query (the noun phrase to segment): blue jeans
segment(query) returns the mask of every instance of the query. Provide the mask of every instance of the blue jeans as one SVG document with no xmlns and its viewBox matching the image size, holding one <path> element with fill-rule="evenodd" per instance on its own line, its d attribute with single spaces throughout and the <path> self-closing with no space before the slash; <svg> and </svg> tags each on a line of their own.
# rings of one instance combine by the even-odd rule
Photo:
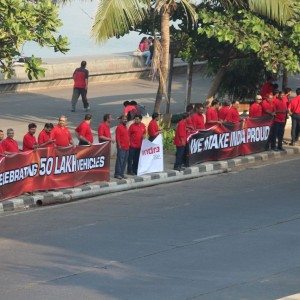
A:
<svg viewBox="0 0 300 300">
<path fill-rule="evenodd" d="M 144 51 L 142 54 L 142 56 L 146 58 L 146 62 L 145 63 L 147 66 L 150 65 L 151 58 L 151 54 L 150 51 Z"/>
<path fill-rule="evenodd" d="M 128 158 L 129 151 L 127 150 L 121 149 L 117 147 L 117 157 L 115 167 L 115 173 L 114 175 L 115 177 L 118 176 L 124 177 L 124 173 L 126 166 Z"/>
<path fill-rule="evenodd" d="M 186 146 L 176 146 L 176 157 L 174 167 L 174 169 L 180 169 L 182 166 L 184 159 L 186 151 Z"/>
<path fill-rule="evenodd" d="M 285 123 L 278 122 L 274 122 L 274 143 L 276 146 L 276 138 L 278 142 L 278 149 L 282 149 L 283 136 L 284 136 Z"/>
<path fill-rule="evenodd" d="M 130 148 L 129 151 L 128 161 L 127 172 L 130 173 L 134 173 L 135 175 L 137 174 L 139 158 L 140 154 L 140 148 Z"/>
</svg>

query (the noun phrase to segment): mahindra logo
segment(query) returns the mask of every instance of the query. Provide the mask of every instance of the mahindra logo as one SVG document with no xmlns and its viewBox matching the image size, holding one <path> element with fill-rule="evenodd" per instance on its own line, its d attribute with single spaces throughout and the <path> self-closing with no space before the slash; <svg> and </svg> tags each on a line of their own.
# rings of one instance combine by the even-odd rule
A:
<svg viewBox="0 0 300 300">
<path fill-rule="evenodd" d="M 142 151 L 142 155 L 149 155 L 157 153 L 161 152 L 160 151 L 160 147 L 158 146 L 154 147 L 152 147 L 144 150 Z"/>
</svg>

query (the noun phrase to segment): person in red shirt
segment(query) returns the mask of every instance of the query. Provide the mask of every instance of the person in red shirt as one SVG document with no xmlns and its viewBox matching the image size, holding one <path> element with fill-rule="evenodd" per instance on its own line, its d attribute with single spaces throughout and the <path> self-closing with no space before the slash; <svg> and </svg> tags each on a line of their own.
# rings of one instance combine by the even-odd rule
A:
<svg viewBox="0 0 300 300">
<path fill-rule="evenodd" d="M 152 119 L 149 124 L 147 129 L 148 135 L 148 140 L 152 142 L 161 132 L 161 131 L 158 124 L 159 114 L 157 113 L 153 113 L 152 115 Z"/>
<path fill-rule="evenodd" d="M 192 134 L 195 130 L 193 121 L 192 116 L 194 112 L 194 106 L 191 104 L 190 104 L 186 106 L 186 111 L 187 115 L 186 120 L 186 125 L 187 133 L 188 135 Z"/>
<path fill-rule="evenodd" d="M 261 106 L 262 101 L 262 97 L 261 95 L 257 95 L 253 104 L 251 104 L 249 111 L 249 118 L 257 118 L 262 116 L 262 104 Z"/>
<path fill-rule="evenodd" d="M 75 130 L 76 135 L 79 141 L 79 145 L 89 145 L 89 146 L 93 144 L 93 136 L 90 124 L 91 124 L 92 116 L 91 114 L 86 114 L 84 119 Z"/>
<path fill-rule="evenodd" d="M 262 99 L 266 99 L 270 93 L 272 93 L 274 89 L 273 82 L 272 84 L 273 78 L 270 76 L 268 76 L 266 81 L 262 86 L 260 90 L 260 94 L 262 97 Z"/>
<path fill-rule="evenodd" d="M 45 123 L 44 128 L 39 134 L 38 137 L 38 144 L 40 148 L 47 147 L 53 147 L 54 140 L 53 140 L 50 138 L 51 132 L 53 128 L 54 127 L 52 123 Z"/>
<path fill-rule="evenodd" d="M 85 62 L 87 61 L 82 61 L 81 64 L 80 68 L 75 69 L 73 76 L 74 83 L 73 90 L 72 98 L 71 102 L 72 106 L 71 112 L 75 112 L 76 106 L 79 96 L 81 96 L 84 108 L 87 112 L 90 108 L 87 98 L 88 82 L 89 72 L 86 68 L 87 63 Z"/>
<path fill-rule="evenodd" d="M 149 48 L 149 44 L 147 38 L 148 37 L 143 37 L 139 44 L 139 49 L 141 52 L 143 57 L 147 58 L 146 59 L 145 65 L 148 66 L 150 65 L 151 61 L 151 54 Z"/>
<path fill-rule="evenodd" d="M 142 118 L 142 116 L 141 115 L 137 115 L 134 120 L 134 123 L 130 125 L 129 130 L 130 145 L 129 152 L 127 170 L 128 175 L 137 175 L 138 164 L 140 153 L 142 142 L 145 137 L 146 133 L 146 125 L 141 122 Z"/>
<path fill-rule="evenodd" d="M 225 101 L 222 103 L 222 107 L 219 109 L 218 114 L 220 123 L 221 122 L 225 121 L 226 116 L 230 108 L 230 103 L 227 101 Z"/>
<path fill-rule="evenodd" d="M 174 143 L 176 147 L 176 156 L 174 166 L 174 170 L 181 171 L 184 169 L 182 165 L 183 165 L 185 158 L 186 154 L 187 136 L 186 118 L 188 117 L 188 116 L 187 112 L 182 115 L 182 119 L 178 122 L 175 133 L 174 142 Z"/>
<path fill-rule="evenodd" d="M 275 115 L 275 109 L 273 101 L 273 94 L 269 94 L 266 99 L 265 98 L 262 102 L 262 115 L 265 116 L 270 116 L 274 117 Z M 269 150 L 271 145 L 271 150 L 275 150 L 274 137 L 274 126 L 272 125 L 271 124 L 269 136 L 266 146 L 265 151 Z"/>
<path fill-rule="evenodd" d="M 123 115 L 122 116 L 118 118 L 120 119 L 120 123 L 117 127 L 115 132 L 116 136 L 117 155 L 116 160 L 114 177 L 118 179 L 122 179 L 127 177 L 124 174 L 126 166 L 128 160 L 129 148 L 130 145 L 129 134 L 128 130 L 126 126 L 127 122 L 127 116 Z"/>
<path fill-rule="evenodd" d="M 3 130 L 0 130 L 0 144 L 1 142 L 4 138 L 4 134 Z"/>
<path fill-rule="evenodd" d="M 67 147 L 71 145 L 73 145 L 73 140 L 70 132 L 66 126 L 67 124 L 67 118 L 63 115 L 59 117 L 58 123 L 53 129 L 51 132 L 50 137 L 50 139 L 54 141 L 54 145 L 60 147 Z"/>
<path fill-rule="evenodd" d="M 215 99 L 211 102 L 211 106 L 207 108 L 206 113 L 206 127 L 209 127 L 214 125 L 220 123 L 219 120 L 218 109 L 219 111 L 219 101 L 216 99 Z"/>
<path fill-rule="evenodd" d="M 297 128 L 300 128 L 300 88 L 297 88 L 296 91 L 296 97 L 291 100 L 289 104 L 289 114 L 291 115 L 292 121 L 291 140 L 291 141 L 290 145 L 294 146 L 297 139 Z"/>
<path fill-rule="evenodd" d="M 232 104 L 229 109 L 225 118 L 225 122 L 234 123 L 239 123 L 241 120 L 238 110 L 239 106 L 239 102 L 233 99 Z"/>
<path fill-rule="evenodd" d="M 123 110 L 123 114 L 127 116 L 128 118 L 128 113 L 133 110 L 136 110 L 136 106 L 129 101 L 124 101 L 126 102 L 123 102 L 124 109 Z"/>
<path fill-rule="evenodd" d="M 280 91 L 277 98 L 273 101 L 274 103 L 275 114 L 274 123 L 274 131 L 273 140 L 271 144 L 276 146 L 276 140 L 278 141 L 278 145 L 276 149 L 273 150 L 279 151 L 283 151 L 283 147 L 282 147 L 284 132 L 286 121 L 287 112 L 288 110 L 286 101 L 282 98 L 282 94 Z"/>
<path fill-rule="evenodd" d="M 111 137 L 110 126 L 112 120 L 113 120 L 111 114 L 105 114 L 103 117 L 103 122 L 100 123 L 98 127 L 98 137 L 99 143 L 103 142 L 110 141 L 113 143 L 116 141 Z"/>
<path fill-rule="evenodd" d="M 12 128 L 8 128 L 10 129 L 7 129 L 7 138 L 3 140 L 1 144 L 3 149 L 3 153 L 5 154 L 18 153 L 19 151 L 18 143 L 13 139 L 14 137 L 14 131 Z"/>
<path fill-rule="evenodd" d="M 28 126 L 28 132 L 23 138 L 23 151 L 27 151 L 34 150 L 38 148 L 38 144 L 36 139 L 34 135 L 35 135 L 37 126 L 35 123 L 30 123 Z"/>
<path fill-rule="evenodd" d="M 197 103 L 195 106 L 195 113 L 191 116 L 194 130 L 199 131 L 197 130 L 205 129 L 205 124 L 204 117 L 203 112 L 204 114 L 204 107 L 202 103 Z"/>
</svg>

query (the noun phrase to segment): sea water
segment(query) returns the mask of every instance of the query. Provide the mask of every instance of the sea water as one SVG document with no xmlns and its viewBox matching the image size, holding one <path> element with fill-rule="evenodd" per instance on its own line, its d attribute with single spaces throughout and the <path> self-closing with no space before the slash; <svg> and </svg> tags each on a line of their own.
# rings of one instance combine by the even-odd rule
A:
<svg viewBox="0 0 300 300">
<path fill-rule="evenodd" d="M 54 52 L 53 48 L 41 47 L 35 43 L 31 42 L 27 42 L 23 47 L 22 52 L 22 56 L 28 56 L 35 55 L 36 57 L 47 58 L 56 58 L 80 56 L 95 56 L 126 52 L 132 52 L 136 50 L 141 39 L 143 37 L 136 32 L 132 32 L 119 39 L 115 38 L 111 38 L 105 44 L 97 44 L 91 36 L 91 31 L 93 22 L 97 9 L 98 1 L 70 1 L 72 2 L 60 6 L 60 17 L 64 25 L 59 30 L 59 34 L 68 37 L 70 44 L 70 50 L 65 54 Z"/>
</svg>

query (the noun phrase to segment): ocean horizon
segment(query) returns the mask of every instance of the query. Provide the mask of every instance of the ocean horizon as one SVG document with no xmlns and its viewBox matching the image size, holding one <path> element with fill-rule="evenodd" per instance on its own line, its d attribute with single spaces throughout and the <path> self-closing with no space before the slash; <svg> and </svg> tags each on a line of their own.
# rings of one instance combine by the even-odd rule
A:
<svg viewBox="0 0 300 300">
<path fill-rule="evenodd" d="M 29 56 L 33 55 L 37 57 L 46 58 L 64 58 L 88 56 L 97 56 L 128 52 L 134 52 L 138 47 L 139 42 L 143 36 L 136 32 L 132 32 L 119 39 L 115 38 L 109 39 L 106 43 L 100 44 L 96 43 L 91 36 L 91 30 L 93 21 L 97 8 L 97 1 L 93 2 L 81 1 L 76 0 L 60 6 L 60 17 L 64 25 L 59 30 L 59 34 L 68 37 L 70 44 L 70 50 L 65 54 L 54 52 L 53 48 L 41 47 L 35 43 L 31 42 L 27 42 L 23 47 L 22 52 L 22 56 Z"/>
</svg>

